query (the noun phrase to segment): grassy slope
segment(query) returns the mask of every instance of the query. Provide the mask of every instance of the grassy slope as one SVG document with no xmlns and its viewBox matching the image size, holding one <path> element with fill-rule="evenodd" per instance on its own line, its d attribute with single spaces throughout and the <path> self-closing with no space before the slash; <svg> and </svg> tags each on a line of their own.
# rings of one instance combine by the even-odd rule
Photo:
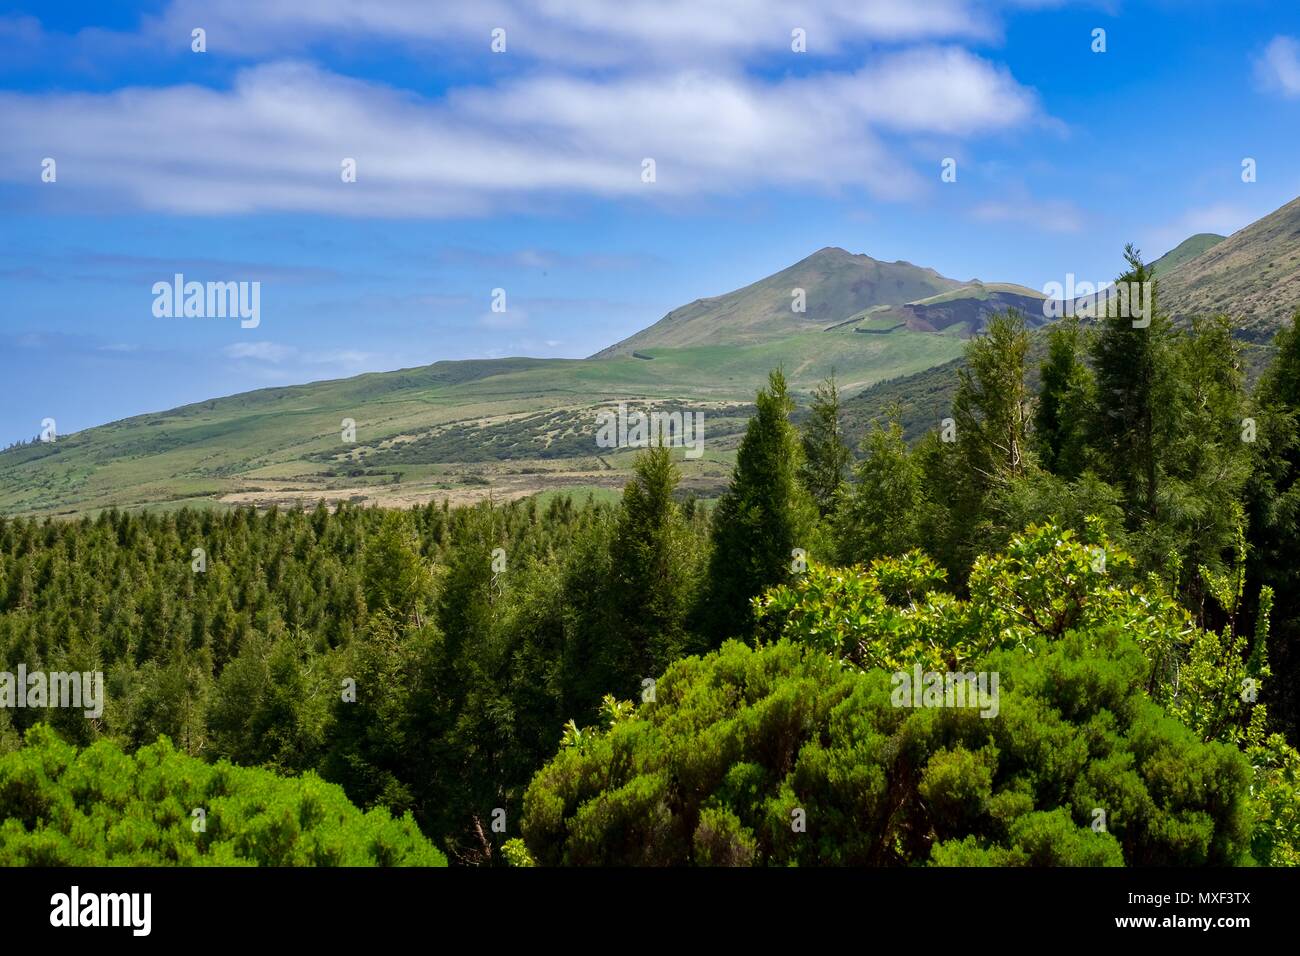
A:
<svg viewBox="0 0 1300 956">
<path fill-rule="evenodd" d="M 1271 340 L 1276 331 L 1300 305 L 1300 198 L 1227 238 L 1208 233 L 1194 235 L 1153 263 L 1159 283 L 1161 308 L 1177 317 L 1225 312 L 1234 320 L 1243 349 L 1242 359 L 1247 378 L 1252 384 L 1272 356 Z M 844 406 L 850 435 L 856 442 L 874 420 L 880 420 L 891 403 L 899 405 L 901 422 L 909 440 L 914 441 L 950 414 L 960 359 L 910 375 L 879 383 L 853 396 Z M 1045 332 L 1032 332 L 1030 366 L 1035 368 L 1044 351 Z"/>
<path fill-rule="evenodd" d="M 616 488 L 626 476 L 634 453 L 594 448 L 594 409 L 621 400 L 689 406 L 706 412 L 708 446 L 702 459 L 683 462 L 687 485 L 704 492 L 724 481 L 744 419 L 741 411 L 773 367 L 782 366 L 798 392 L 808 390 L 833 370 L 849 397 L 846 410 L 857 434 L 893 400 L 902 403 L 904 425 L 912 439 L 948 415 L 962 338 L 897 328 L 899 304 L 930 297 L 925 309 L 950 310 L 951 292 L 965 285 L 928 270 L 827 249 L 743 290 L 688 305 L 640 334 L 590 360 L 511 359 L 455 362 L 300 386 L 261 390 L 121 421 L 42 444 L 0 452 L 0 513 L 77 513 L 112 506 L 172 508 L 186 504 L 311 501 L 319 497 L 409 503 L 439 492 L 510 496 L 567 486 Z M 1178 315 L 1224 309 L 1239 318 L 1247 338 L 1263 342 L 1300 301 L 1300 199 L 1223 241 L 1195 235 L 1161 260 L 1162 307 Z M 800 286 L 810 289 L 807 316 L 791 319 L 789 289 Z M 978 288 L 975 301 L 1027 291 L 993 284 Z M 342 445 L 339 432 L 342 418 L 356 419 L 358 444 Z M 1255 347 L 1247 362 L 1256 369 L 1267 350 Z M 881 334 L 853 334 L 854 323 Z M 633 344 L 651 360 L 630 357 Z"/>
<path fill-rule="evenodd" d="M 1224 240 L 1226 237 L 1211 233 L 1199 233 L 1190 237 L 1150 264 L 1158 276 L 1164 276 L 1182 264 L 1195 258 Z"/>
<path fill-rule="evenodd" d="M 1240 322 L 1245 336 L 1255 342 L 1267 341 L 1293 310 L 1300 306 L 1300 199 L 1295 200 L 1174 268 L 1160 278 L 1161 307 L 1180 317 L 1226 310 Z"/>
<path fill-rule="evenodd" d="M 1045 298 L 1042 292 L 1012 283 L 984 283 L 976 282 L 910 303 L 914 305 L 934 305 L 959 300 L 971 299 L 979 301 L 986 301 L 995 295 L 1001 293 L 1041 300 Z"/>
<path fill-rule="evenodd" d="M 907 262 L 883 262 L 837 248 L 826 248 L 771 276 L 725 295 L 698 300 L 675 310 L 650 327 L 598 353 L 600 358 L 657 348 L 677 348 L 707 345 L 745 345 L 782 339 L 794 333 L 821 329 L 875 305 L 895 305 L 957 288 L 963 284 Z M 795 289 L 806 290 L 805 312 L 792 311 L 792 294 Z"/>
<path fill-rule="evenodd" d="M 456 362 L 293 387 L 266 389 L 133 418 L 0 454 L 0 513 L 71 513 L 115 506 L 171 507 L 208 500 L 310 502 L 319 497 L 411 500 L 457 489 L 540 490 L 561 479 L 575 485 L 616 485 L 625 477 L 632 455 L 608 452 L 595 447 L 595 410 L 622 399 L 704 409 L 708 453 L 685 470 L 702 485 L 724 478 L 742 421 L 733 407 L 750 402 L 771 368 L 782 365 L 797 390 L 808 390 L 833 370 L 849 392 L 946 361 L 960 352 L 960 341 L 902 330 L 881 336 L 854 335 L 847 331 L 809 332 L 755 345 L 643 350 L 653 359 L 559 360 L 526 359 Z M 527 456 L 499 462 L 500 455 L 439 455 L 438 433 L 492 437 Z M 570 443 L 556 454 L 529 452 L 567 430 Z M 340 433 L 343 418 L 356 420 L 357 445 L 343 445 Z M 430 455 L 403 453 L 401 445 L 423 438 Z"/>
</svg>

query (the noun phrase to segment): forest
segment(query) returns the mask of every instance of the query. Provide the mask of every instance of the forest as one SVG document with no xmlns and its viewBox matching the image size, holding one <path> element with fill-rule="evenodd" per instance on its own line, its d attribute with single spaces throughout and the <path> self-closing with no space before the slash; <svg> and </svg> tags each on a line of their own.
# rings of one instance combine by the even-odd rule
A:
<svg viewBox="0 0 1300 956">
<path fill-rule="evenodd" d="M 617 506 L 565 497 L 463 507 L 111 511 L 75 520 L 0 518 L 0 670 L 103 672 L 103 714 L 89 720 L 79 708 L 0 708 L 0 863 L 154 862 L 176 864 L 1100 866 L 1300 865 L 1300 393 L 1300 312 L 1277 334 L 1270 364 L 1250 382 L 1226 316 L 1173 323 L 1154 299 L 1144 327 L 1127 318 L 1063 319 L 1036 333 L 1012 310 L 969 342 L 950 413 L 913 444 L 889 412 L 851 449 L 834 379 L 817 389 L 801 422 L 780 368 L 757 395 L 727 490 L 714 502 L 683 495 L 672 450 L 645 449 Z M 895 675 L 917 673 L 997 675 L 996 714 L 962 706 L 899 706 Z M 1148 266 L 1130 248 L 1124 282 L 1155 282 Z M 1040 367 L 1029 363 L 1035 335 L 1048 338 Z"/>
</svg>

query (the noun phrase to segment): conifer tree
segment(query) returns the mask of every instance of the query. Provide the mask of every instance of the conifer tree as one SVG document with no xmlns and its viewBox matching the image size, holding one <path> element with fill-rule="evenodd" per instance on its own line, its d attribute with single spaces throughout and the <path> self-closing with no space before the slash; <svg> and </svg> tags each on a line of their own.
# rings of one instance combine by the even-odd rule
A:
<svg viewBox="0 0 1300 956">
<path fill-rule="evenodd" d="M 1224 316 L 1210 319 L 1193 318 L 1186 329 L 1175 336 L 1170 351 L 1168 384 L 1157 423 L 1157 472 L 1160 481 L 1159 510 L 1146 535 L 1157 554 L 1177 553 L 1185 570 L 1179 583 L 1193 612 L 1202 606 L 1201 568 L 1224 574 L 1234 562 L 1238 541 L 1244 525 L 1243 490 L 1248 477 L 1250 443 L 1245 439 L 1246 398 L 1238 346 L 1233 340 L 1229 321 Z"/>
<path fill-rule="evenodd" d="M 801 440 L 804 459 L 800 474 L 803 482 L 823 517 L 829 515 L 835 506 L 837 496 L 843 488 L 853 457 L 844 440 L 840 417 L 840 397 L 833 374 L 814 390 L 810 416 L 804 425 Z"/>
<path fill-rule="evenodd" d="M 1101 458 L 1104 478 L 1124 490 L 1132 524 L 1141 516 L 1155 516 L 1158 510 L 1158 460 L 1162 451 L 1158 443 L 1164 431 L 1156 420 L 1168 406 L 1170 320 L 1158 308 L 1158 288 L 1152 271 L 1142 260 L 1139 252 L 1130 243 L 1124 251 L 1129 270 L 1117 281 L 1147 289 L 1147 316 L 1140 318 L 1122 314 L 1120 309 L 1099 318 L 1099 332 L 1092 344 L 1091 355 L 1096 381 L 1096 412 L 1090 422 L 1090 440 Z"/>
<path fill-rule="evenodd" d="M 966 367 L 960 370 L 953 405 L 954 442 L 932 433 L 917 447 L 916 460 L 923 476 L 922 538 L 954 580 L 963 581 L 973 559 L 990 537 L 992 501 L 1011 482 L 1025 476 L 1031 462 L 1028 438 L 1029 396 L 1025 380 L 1025 364 L 1029 340 L 1022 315 L 1014 310 L 990 317 L 986 332 L 966 345 Z"/>
<path fill-rule="evenodd" d="M 1024 474 L 1027 466 L 1027 429 L 1029 397 L 1025 381 L 1025 361 L 1029 343 L 1023 316 L 1014 310 L 990 317 L 985 334 L 971 340 L 966 349 L 967 368 L 960 369 L 958 389 L 954 401 L 954 416 L 957 432 L 957 447 L 977 484 L 986 488 Z"/>
<path fill-rule="evenodd" d="M 840 498 L 834 518 L 836 548 L 839 560 L 845 564 L 867 563 L 880 556 L 896 556 L 920 545 L 917 529 L 917 508 L 921 493 L 919 468 L 908 451 L 895 408 L 886 427 L 874 427 L 863 442 L 864 457 L 855 470 L 856 481 Z"/>
<path fill-rule="evenodd" d="M 1083 359 L 1083 336 L 1077 318 L 1070 317 L 1053 325 L 1048 331 L 1048 353 L 1040 367 L 1040 388 L 1033 418 L 1035 448 L 1041 466 L 1053 474 L 1069 480 L 1078 477 L 1086 466 L 1086 423 L 1091 418 L 1094 386 L 1092 374 Z"/>
<path fill-rule="evenodd" d="M 1253 417 L 1256 430 L 1250 476 L 1245 495 L 1248 524 L 1248 596 L 1257 592 L 1259 585 L 1271 586 L 1275 595 L 1268 652 L 1275 678 L 1266 688 L 1272 717 L 1293 744 L 1300 735 L 1300 698 L 1291 690 L 1300 679 L 1300 311 L 1296 311 L 1288 325 L 1279 330 L 1274 341 L 1276 355 L 1263 374 L 1256 391 Z"/>
<path fill-rule="evenodd" d="M 701 615 L 707 632 L 716 640 L 748 631 L 753 622 L 749 601 L 769 586 L 785 582 L 791 574 L 795 548 L 805 548 L 814 523 L 815 507 L 798 479 L 802 456 L 797 436 L 789 418 L 793 406 L 782 371 L 771 372 L 767 387 L 757 392 L 757 413 L 751 418 L 740 446 L 730 484 L 714 511 L 708 595 Z"/>
<path fill-rule="evenodd" d="M 406 514 L 390 510 L 385 515 L 379 531 L 367 544 L 364 557 L 364 587 L 367 604 L 372 612 L 385 612 L 400 620 L 416 615 L 432 595 L 432 576 L 418 553 L 414 537 L 406 522 Z"/>
<path fill-rule="evenodd" d="M 679 653 L 686 639 L 685 624 L 691 598 L 692 554 L 688 531 L 679 506 L 672 497 L 681 476 L 667 447 L 658 445 L 639 454 L 634 465 L 634 477 L 625 488 L 610 547 L 612 576 L 611 600 L 620 639 L 630 644 L 623 687 L 617 689 L 626 695 L 645 677 L 658 675 Z"/>
</svg>

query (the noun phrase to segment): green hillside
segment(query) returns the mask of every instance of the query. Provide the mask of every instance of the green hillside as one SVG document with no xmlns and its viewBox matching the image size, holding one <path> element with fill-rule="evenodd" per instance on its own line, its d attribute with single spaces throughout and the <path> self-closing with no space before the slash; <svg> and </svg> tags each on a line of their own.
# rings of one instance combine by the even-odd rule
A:
<svg viewBox="0 0 1300 956">
<path fill-rule="evenodd" d="M 934 271 L 904 262 L 884 262 L 829 246 L 783 270 L 753 284 L 721 296 L 700 299 L 673 311 L 652 326 L 596 354 L 600 357 L 628 354 L 635 349 L 705 345 L 741 345 L 783 338 L 793 332 L 824 329 L 872 306 L 901 304 L 962 287 L 963 283 L 947 278 Z M 806 296 L 804 313 L 793 311 L 793 291 L 802 288 Z"/>
<path fill-rule="evenodd" d="M 1190 237 L 1150 264 L 1158 276 L 1164 276 L 1182 264 L 1195 258 L 1224 240 L 1226 237 L 1211 233 L 1200 233 Z"/>
<path fill-rule="evenodd" d="M 1300 199 L 1295 200 L 1181 263 L 1159 279 L 1162 307 L 1179 317 L 1226 311 L 1239 321 L 1244 334 L 1255 341 L 1266 341 L 1300 304 Z"/>
<path fill-rule="evenodd" d="M 927 306 L 961 300 L 987 301 L 996 299 L 1000 293 L 1040 300 L 1045 298 L 1044 293 L 1013 283 L 984 283 L 977 280 L 961 287 L 909 303 L 910 305 Z"/>
<path fill-rule="evenodd" d="M 194 503 L 280 505 L 344 500 L 403 505 L 444 495 L 458 501 L 510 499 L 556 487 L 620 487 L 635 452 L 595 446 L 595 414 L 619 402 L 704 412 L 706 442 L 703 457 L 682 461 L 688 487 L 710 495 L 724 482 L 745 417 L 736 410 L 749 403 L 770 369 L 782 364 L 796 389 L 807 391 L 833 371 L 849 392 L 948 361 L 960 353 L 959 340 L 902 330 L 884 336 L 855 335 L 845 331 L 806 332 L 754 345 L 642 349 L 643 359 L 624 356 L 596 360 L 518 359 L 454 362 L 291 387 L 265 389 L 133 418 L 0 453 L 0 511 L 7 513 L 76 513 L 114 506 L 172 508 Z M 342 441 L 342 420 L 355 420 L 356 443 Z"/>
<path fill-rule="evenodd" d="M 78 514 L 115 506 L 170 510 L 189 504 L 270 506 L 348 501 L 404 506 L 446 496 L 456 502 L 512 498 L 576 487 L 599 493 L 621 488 L 636 450 L 599 448 L 595 443 L 596 413 L 620 403 L 701 412 L 707 422 L 704 453 L 682 461 L 684 489 L 709 497 L 724 486 L 752 398 L 771 368 L 783 367 L 797 396 L 834 372 L 846 399 L 846 414 L 856 435 L 894 401 L 901 405 L 909 439 L 946 417 L 963 344 L 994 312 L 1017 307 L 1034 328 L 1044 325 L 1040 294 L 1018 285 L 955 281 L 904 262 L 888 263 L 829 247 L 774 275 L 732 293 L 691 303 L 642 332 L 586 360 L 518 358 L 453 362 L 290 387 L 270 388 L 149 414 L 0 452 L 0 514 Z M 1260 348 L 1300 299 L 1300 205 L 1300 199 L 1222 241 L 1209 234 L 1195 235 L 1158 261 L 1162 306 L 1176 316 L 1225 310 L 1237 320 L 1243 337 Z M 791 289 L 805 289 L 807 312 L 791 312 Z M 355 421 L 356 441 L 343 440 L 343 420 Z"/>
<path fill-rule="evenodd" d="M 874 423 L 884 423 L 889 409 L 897 407 L 905 438 L 910 444 L 918 441 L 926 432 L 937 428 L 942 420 L 952 415 L 952 404 L 957 388 L 957 371 L 965 366 L 964 358 L 958 358 L 915 373 L 879 382 L 857 393 L 845 401 L 843 408 L 846 436 L 852 447 L 856 447 Z M 1270 344 L 1241 341 L 1241 358 L 1248 383 L 1253 385 L 1276 351 Z M 1030 348 L 1027 358 L 1029 388 L 1037 391 L 1037 367 L 1046 355 L 1046 330 L 1035 330 L 1030 332 Z"/>
<path fill-rule="evenodd" d="M 1235 324 L 1242 347 L 1242 360 L 1248 380 L 1253 382 L 1273 355 L 1272 336 L 1296 308 L 1300 308 L 1300 201 L 1296 200 L 1227 238 L 1208 233 L 1195 234 L 1151 264 L 1158 278 L 1161 309 L 1183 319 L 1196 314 L 1226 313 Z M 913 442 L 949 414 L 956 387 L 956 370 L 962 366 L 961 358 L 900 378 L 882 381 L 856 394 L 844 404 L 849 433 L 855 440 L 890 407 L 897 404 L 906 437 Z M 889 307 L 861 317 L 881 326 L 899 320 L 904 311 Z M 1046 350 L 1043 332 L 1031 333 L 1030 369 L 1034 368 Z M 959 290 L 904 307 L 938 303 L 957 293 L 966 303 L 978 298 L 969 290 Z M 1019 287 L 989 285 L 984 288 L 1013 293 Z"/>
</svg>

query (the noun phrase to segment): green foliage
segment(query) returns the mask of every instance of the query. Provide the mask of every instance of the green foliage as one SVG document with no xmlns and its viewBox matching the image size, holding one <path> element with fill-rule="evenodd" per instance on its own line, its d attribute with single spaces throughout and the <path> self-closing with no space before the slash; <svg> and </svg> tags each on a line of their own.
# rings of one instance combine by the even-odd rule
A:
<svg viewBox="0 0 1300 956">
<path fill-rule="evenodd" d="M 410 815 L 394 820 L 385 809 L 362 813 L 346 799 L 342 789 L 310 774 L 287 780 L 264 770 L 235 767 L 224 761 L 212 765 L 178 752 L 165 737 L 129 756 L 105 740 L 80 751 L 59 739 L 48 727 L 38 725 L 28 731 L 24 747 L 0 758 L 0 865 L 71 866 L 256 865 L 261 866 L 445 866 L 446 858 L 421 835 Z"/>
<path fill-rule="evenodd" d="M 803 455 L 800 477 L 822 516 L 830 514 L 845 483 L 852 460 L 852 454 L 844 440 L 840 416 L 841 410 L 839 392 L 833 376 L 814 389 L 809 416 L 803 427 L 801 442 Z"/>
<path fill-rule="evenodd" d="M 1273 734 L 1264 741 L 1247 749 L 1247 756 L 1254 768 L 1253 805 L 1255 820 L 1251 846 L 1252 855 L 1260 865 L 1300 867 L 1300 755 L 1281 735 Z"/>
<path fill-rule="evenodd" d="M 1276 598 L 1269 649 L 1269 658 L 1277 678 L 1276 691 L 1268 695 L 1270 711 L 1293 744 L 1300 740 L 1300 695 L 1282 689 L 1300 687 L 1300 480 L 1300 340 L 1300 311 L 1295 312 L 1289 324 L 1277 333 L 1275 361 L 1259 381 L 1253 414 L 1257 431 L 1244 498 L 1248 525 L 1248 595 L 1261 586 L 1271 586 Z"/>
<path fill-rule="evenodd" d="M 523 838 L 538 864 L 601 865 L 889 865 L 935 863 L 1192 865 L 1237 863 L 1244 858 L 1249 829 L 1248 767 L 1235 747 L 1202 742 L 1145 697 L 1147 664 L 1139 647 L 1115 628 L 993 653 L 979 664 L 1002 675 L 1000 714 L 987 721 L 969 709 L 893 707 L 888 673 L 847 668 L 830 656 L 783 641 L 754 650 L 730 641 L 717 652 L 676 662 L 659 682 L 657 700 L 581 748 L 566 748 L 534 778 L 524 799 Z M 1106 809 L 1107 830 L 1093 832 L 1094 809 Z"/>
<path fill-rule="evenodd" d="M 754 602 L 761 633 L 773 639 L 785 637 L 836 655 L 861 667 L 897 670 L 918 661 L 932 668 L 965 662 L 982 650 L 972 644 L 963 603 L 938 590 L 945 574 L 928 558 L 916 551 L 901 558 L 876 560 L 868 570 L 833 568 L 815 562 L 790 585 L 772 589 Z"/>
<path fill-rule="evenodd" d="M 992 548 L 1001 549 L 1017 533 L 1032 525 L 1050 523 L 1082 534 L 1094 521 L 1116 545 L 1128 549 L 1129 534 L 1126 529 L 1122 493 L 1089 471 L 1074 479 L 1063 478 L 1039 468 L 1033 468 L 1020 480 L 1009 483 L 997 491 L 989 502 Z"/>
<path fill-rule="evenodd" d="M 508 865 L 514 867 L 533 867 L 537 864 L 532 858 L 522 840 L 518 838 L 513 838 L 502 844 L 502 853 Z"/>
<path fill-rule="evenodd" d="M 896 420 L 891 420 L 887 427 L 874 427 L 864 441 L 864 456 L 857 466 L 854 485 L 840 494 L 833 518 L 836 552 L 841 564 L 867 563 L 877 557 L 899 555 L 919 545 L 918 512 L 921 495 L 921 475 L 903 439 L 902 430 Z"/>
<path fill-rule="evenodd" d="M 976 555 L 993 543 L 991 503 L 1012 482 L 1022 478 L 1031 466 L 1030 445 L 1027 433 L 1029 421 L 1029 395 L 1025 380 L 1029 341 L 1023 316 L 1015 310 L 990 317 L 986 334 L 970 341 L 966 348 L 966 366 L 957 370 L 958 384 L 951 411 L 956 441 L 942 441 L 932 432 L 918 450 L 917 463 L 923 478 L 923 503 L 920 520 L 921 536 L 931 553 L 955 579 L 965 578 Z"/>
<path fill-rule="evenodd" d="M 1089 522 L 1085 537 L 1053 526 L 1033 527 L 1014 537 L 1003 554 L 978 558 L 969 578 L 969 600 L 960 600 L 939 589 L 947 575 L 921 552 L 873 562 L 868 568 L 835 569 L 815 562 L 790 585 L 772 589 L 754 603 L 764 636 L 792 639 L 825 650 L 860 666 L 897 670 L 919 663 L 929 669 L 963 669 L 996 648 L 1028 647 L 1037 637 L 1055 639 L 1072 630 L 1088 631 L 1112 625 L 1135 633 L 1154 665 L 1148 683 L 1154 685 L 1193 631 L 1189 617 L 1172 599 L 1131 586 L 1135 579 L 1133 558 L 1110 544 L 1096 522 Z"/>
<path fill-rule="evenodd" d="M 1095 519 L 1087 522 L 1085 536 L 1053 528 L 1032 529 L 1013 539 L 1004 555 L 978 559 L 970 577 L 970 601 L 958 601 L 936 589 L 944 577 L 923 554 L 874 563 L 867 570 L 827 568 L 815 563 L 794 585 L 772 590 L 757 602 L 762 634 L 795 640 L 861 667 L 903 671 L 917 663 L 928 669 L 969 670 L 977 659 L 994 648 L 1031 648 L 1038 640 L 1113 630 L 1135 636 L 1146 662 L 1145 691 L 1201 740 L 1230 743 L 1246 753 L 1253 768 L 1251 812 L 1258 835 L 1252 843 L 1255 860 L 1266 865 L 1294 865 L 1300 857 L 1300 792 L 1295 788 L 1296 753 L 1280 735 L 1267 735 L 1268 710 L 1260 701 L 1269 683 L 1267 640 L 1272 593 L 1267 587 L 1260 596 L 1253 637 L 1237 625 L 1245 583 L 1243 553 L 1234 572 L 1219 575 L 1202 568 L 1206 590 L 1229 621 L 1218 631 L 1199 628 L 1155 578 L 1136 588 L 1134 558 L 1109 543 Z M 990 854 L 972 845 L 953 848 L 944 862 L 1008 864 L 1035 858 L 1025 846 Z"/>
<path fill-rule="evenodd" d="M 301 777 L 285 785 L 323 788 L 318 772 L 376 820 L 407 813 L 460 864 L 576 863 L 1069 865 L 1235 863 L 1296 864 L 1300 859 L 1296 753 L 1278 730 L 1294 735 L 1300 515 L 1300 321 L 1279 339 L 1279 358 L 1248 405 L 1238 351 L 1225 320 L 1174 327 L 1157 312 L 1150 330 L 1104 319 L 1095 335 L 1070 324 L 1050 333 L 1036 410 L 1025 385 L 1029 338 L 1019 315 L 997 316 L 970 346 L 953 408 L 955 444 L 930 434 L 909 452 L 897 409 L 867 435 L 852 482 L 845 482 L 836 389 L 822 387 L 800 442 L 784 375 L 773 372 L 743 436 L 729 490 L 712 510 L 678 499 L 679 472 L 665 448 L 639 454 L 617 507 L 563 498 L 451 509 L 188 512 L 48 522 L 0 519 L 0 669 L 103 670 L 108 694 L 100 719 L 69 709 L 0 709 L 0 756 L 30 753 L 19 741 L 42 719 L 84 754 L 150 755 L 160 734 L 219 775 L 236 763 Z M 1003 699 L 996 718 L 960 709 L 895 707 L 890 674 L 919 666 L 929 671 L 997 671 Z M 682 659 L 735 634 L 770 645 Z M 506 810 L 506 834 L 487 825 L 498 808 Z M 1258 420 L 1258 442 L 1244 440 L 1247 414 Z M 194 547 L 205 551 L 206 570 L 190 569 Z M 1147 269 L 1130 249 L 1132 277 Z"/>
<path fill-rule="evenodd" d="M 1221 574 L 1233 563 L 1244 518 L 1242 498 L 1250 467 L 1250 445 L 1243 440 L 1243 421 L 1248 409 L 1237 346 L 1226 318 L 1210 320 L 1195 320 L 1173 340 L 1169 350 L 1171 383 L 1155 424 L 1164 432 L 1157 436 L 1159 489 L 1154 516 L 1143 526 L 1135 547 L 1147 550 L 1149 564 L 1172 552 L 1177 552 L 1184 567 L 1195 570 L 1203 566 Z M 1190 608 L 1202 601 L 1201 578 L 1194 575 L 1180 582 Z"/>
<path fill-rule="evenodd" d="M 608 638 L 626 646 L 620 656 L 624 670 L 616 676 L 612 688 L 622 693 L 631 693 L 642 678 L 657 674 L 681 654 L 688 641 L 687 620 L 697 598 L 695 583 L 702 569 L 702 553 L 680 506 L 672 498 L 681 477 L 666 447 L 654 447 L 638 455 L 634 478 L 626 486 L 610 546 L 611 610 L 614 623 Z"/>
<path fill-rule="evenodd" d="M 367 544 L 364 557 L 363 588 L 368 607 L 404 619 L 416 615 L 426 607 L 434 589 L 431 570 L 418 552 L 418 541 L 403 512 L 392 511 L 385 514 L 378 532 Z"/>
<path fill-rule="evenodd" d="M 1244 564 L 1245 540 L 1239 542 L 1239 565 L 1229 573 L 1215 574 L 1204 567 L 1200 569 L 1206 591 L 1228 618 L 1221 630 L 1196 629 L 1186 659 L 1180 663 L 1176 686 L 1168 693 L 1169 711 L 1205 739 L 1226 741 L 1244 747 L 1261 745 L 1266 735 L 1267 712 L 1265 705 L 1256 703 L 1271 675 L 1267 657 L 1267 638 L 1273 595 L 1267 585 L 1260 595 L 1254 635 L 1238 626 L 1238 616 L 1245 584 Z"/>
<path fill-rule="evenodd" d="M 1170 408 L 1172 372 L 1169 343 L 1170 321 L 1158 308 L 1155 278 L 1131 244 L 1124 251 L 1129 270 L 1118 279 L 1120 283 L 1150 283 L 1148 327 L 1135 327 L 1133 316 L 1116 314 L 1099 319 L 1099 331 L 1092 343 L 1091 357 L 1096 379 L 1096 398 L 1098 414 L 1091 419 L 1089 439 L 1103 464 L 1105 478 L 1125 490 L 1126 500 L 1135 515 L 1155 515 L 1158 505 L 1158 463 L 1163 451 L 1159 442 L 1168 435 L 1157 420 Z"/>
<path fill-rule="evenodd" d="M 663 590 L 652 586 L 636 600 L 614 589 L 610 555 L 615 515 L 606 507 L 577 508 L 559 497 L 545 510 L 530 502 L 460 509 L 431 505 L 402 513 L 355 509 L 146 515 L 106 514 L 94 520 L 51 523 L 0 519 L 0 670 L 104 670 L 104 716 L 88 721 L 78 709 L 0 709 L 0 753 L 15 748 L 22 731 L 44 718 L 68 741 L 86 746 L 104 738 L 131 752 L 166 734 L 191 755 L 295 774 L 313 770 L 337 784 L 361 807 L 407 811 L 462 862 L 495 861 L 498 838 L 485 823 L 496 806 L 517 817 L 517 801 L 533 772 L 555 749 L 561 723 L 570 714 L 591 720 L 608 690 L 631 693 L 644 675 L 658 673 L 667 661 L 637 662 L 610 638 L 615 603 L 629 622 L 643 605 L 687 611 L 689 597 L 662 604 Z M 706 542 L 703 514 L 687 520 L 674 504 L 672 571 L 682 553 L 698 561 Z M 206 552 L 206 571 L 193 571 L 190 552 L 197 546 Z M 505 571 L 492 571 L 497 546 L 507 553 Z M 645 629 L 648 646 L 660 649 L 661 631 Z"/>
<path fill-rule="evenodd" d="M 793 407 L 784 376 L 778 369 L 771 374 L 767 388 L 757 393 L 757 414 L 751 420 L 739 450 L 732 480 L 713 515 L 712 552 L 709 568 L 710 588 L 702 614 L 707 629 L 717 641 L 728 634 L 743 633 L 751 626 L 749 601 L 766 587 L 783 582 L 790 576 L 794 548 L 808 550 L 815 514 L 814 506 L 797 478 L 803 459 L 797 436 L 788 419 Z"/>
<path fill-rule="evenodd" d="M 957 449 L 978 487 L 986 488 L 1023 474 L 1027 465 L 1028 445 L 1026 435 L 1028 424 L 1029 394 L 1025 382 L 1026 364 L 1029 342 L 1023 315 L 1014 310 L 990 317 L 985 334 L 970 341 L 966 351 L 967 367 L 958 371 L 958 391 L 952 408 L 957 430 Z"/>
<path fill-rule="evenodd" d="M 301 635 L 280 635 L 278 639 L 254 634 L 241 646 L 239 654 L 222 670 L 216 681 L 207 718 L 211 754 L 243 764 L 262 765 L 279 772 L 295 772 L 315 766 L 325 739 L 331 688 L 328 659 L 312 654 Z"/>
<path fill-rule="evenodd" d="M 1040 387 L 1033 418 L 1034 444 L 1040 461 L 1047 470 L 1066 479 L 1076 479 L 1087 465 L 1086 426 L 1095 413 L 1094 381 L 1091 371 L 1083 360 L 1084 345 L 1082 332 L 1076 317 L 1069 317 L 1048 329 L 1048 353 L 1040 368 Z"/>
</svg>

